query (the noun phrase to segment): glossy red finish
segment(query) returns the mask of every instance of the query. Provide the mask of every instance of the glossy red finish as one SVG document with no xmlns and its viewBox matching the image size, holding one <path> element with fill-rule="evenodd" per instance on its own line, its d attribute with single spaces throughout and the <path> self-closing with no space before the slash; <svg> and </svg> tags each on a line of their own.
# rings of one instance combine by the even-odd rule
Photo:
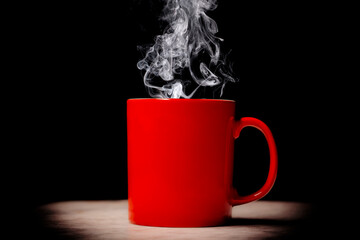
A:
<svg viewBox="0 0 360 240">
<path fill-rule="evenodd" d="M 129 99 L 127 104 L 128 150 L 128 179 L 129 219 L 132 223 L 151 226 L 186 227 L 213 226 L 223 224 L 231 215 L 231 209 L 233 205 L 241 204 L 259 199 L 268 193 L 275 181 L 277 168 L 277 154 L 274 140 L 268 127 L 262 121 L 252 118 L 243 118 L 239 121 L 234 121 L 235 102 L 230 100 L 190 99 Z M 241 198 L 232 187 L 233 155 L 234 139 L 238 137 L 241 130 L 247 126 L 256 127 L 263 132 L 268 142 L 270 151 L 270 167 L 268 179 L 262 188 L 255 193 Z"/>
</svg>

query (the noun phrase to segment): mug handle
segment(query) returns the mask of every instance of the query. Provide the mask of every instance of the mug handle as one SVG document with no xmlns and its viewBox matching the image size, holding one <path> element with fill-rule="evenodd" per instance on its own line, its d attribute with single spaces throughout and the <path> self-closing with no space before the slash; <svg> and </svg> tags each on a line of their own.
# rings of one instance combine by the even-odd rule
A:
<svg viewBox="0 0 360 240">
<path fill-rule="evenodd" d="M 269 149 L 270 161 L 270 165 L 268 174 L 267 179 L 264 185 L 256 192 L 246 196 L 239 196 L 236 189 L 232 188 L 231 204 L 234 206 L 251 202 L 259 199 L 265 196 L 271 189 L 276 179 L 278 166 L 278 160 L 277 151 L 274 139 L 272 134 L 270 130 L 267 125 L 263 122 L 255 118 L 249 117 L 244 117 L 237 121 L 234 122 L 233 132 L 233 136 L 236 140 L 239 136 L 241 131 L 244 127 L 252 127 L 256 128 L 261 131 L 264 135 L 267 141 Z"/>
</svg>

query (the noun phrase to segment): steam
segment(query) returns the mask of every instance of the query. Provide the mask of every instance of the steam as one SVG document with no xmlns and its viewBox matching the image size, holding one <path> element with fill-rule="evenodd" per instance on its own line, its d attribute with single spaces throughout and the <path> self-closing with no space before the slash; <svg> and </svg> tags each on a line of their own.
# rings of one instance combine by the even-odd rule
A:
<svg viewBox="0 0 360 240">
<path fill-rule="evenodd" d="M 233 82 L 238 81 L 232 76 L 231 67 L 226 65 L 226 57 L 222 59 L 220 52 L 220 42 L 224 40 L 215 36 L 218 31 L 217 25 L 215 21 L 204 13 L 209 10 L 214 10 L 217 6 L 216 0 L 166 0 L 163 19 L 169 24 L 165 30 L 163 35 L 156 36 L 154 45 L 148 49 L 144 58 L 138 62 L 137 67 L 141 70 L 145 70 L 144 79 L 144 83 L 152 97 L 167 98 L 191 98 L 199 87 L 216 86 L 220 89 L 220 96 L 222 95 L 225 84 L 229 81 Z M 185 87 L 189 86 L 191 82 L 195 82 L 195 88 L 188 94 L 185 93 Z M 184 79 L 185 71 L 193 81 Z"/>
</svg>

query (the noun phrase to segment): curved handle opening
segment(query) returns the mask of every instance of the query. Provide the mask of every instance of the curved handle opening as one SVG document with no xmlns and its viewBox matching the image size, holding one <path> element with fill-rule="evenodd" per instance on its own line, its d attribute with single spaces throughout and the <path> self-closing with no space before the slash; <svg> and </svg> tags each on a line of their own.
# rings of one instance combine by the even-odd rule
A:
<svg viewBox="0 0 360 240">
<path fill-rule="evenodd" d="M 257 200 L 261 199 L 263 197 L 270 191 L 274 184 L 276 179 L 278 166 L 278 158 L 277 151 L 274 138 L 270 130 L 267 125 L 263 122 L 255 118 L 249 117 L 244 117 L 239 120 L 234 122 L 233 136 L 236 140 L 238 138 L 243 128 L 248 127 L 253 127 L 261 131 L 264 135 L 268 144 L 269 149 L 270 163 L 268 175 L 265 184 L 256 192 L 246 196 L 239 196 L 236 190 L 232 188 L 232 194 L 231 203 L 233 206 L 243 204 Z"/>
</svg>

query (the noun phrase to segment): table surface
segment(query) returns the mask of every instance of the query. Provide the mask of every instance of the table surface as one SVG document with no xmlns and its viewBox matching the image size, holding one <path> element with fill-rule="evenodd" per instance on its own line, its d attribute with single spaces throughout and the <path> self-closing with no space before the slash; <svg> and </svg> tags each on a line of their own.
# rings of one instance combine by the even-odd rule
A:
<svg viewBox="0 0 360 240">
<path fill-rule="evenodd" d="M 269 201 L 262 200 L 243 205 L 233 207 L 232 212 L 232 219 L 228 225 L 215 227 L 187 228 L 150 227 L 131 224 L 128 220 L 128 200 L 112 200 L 110 201 L 72 201 L 52 203 L 39 208 L 39 212 L 41 212 L 46 228 L 54 230 L 58 234 L 65 238 L 84 239 L 92 240 L 93 239 L 115 240 L 124 239 L 170 239 L 174 240 L 179 239 L 242 239 L 278 239 L 287 236 L 293 236 L 295 229 L 306 220 L 311 208 L 309 204 L 297 202 Z"/>
</svg>

